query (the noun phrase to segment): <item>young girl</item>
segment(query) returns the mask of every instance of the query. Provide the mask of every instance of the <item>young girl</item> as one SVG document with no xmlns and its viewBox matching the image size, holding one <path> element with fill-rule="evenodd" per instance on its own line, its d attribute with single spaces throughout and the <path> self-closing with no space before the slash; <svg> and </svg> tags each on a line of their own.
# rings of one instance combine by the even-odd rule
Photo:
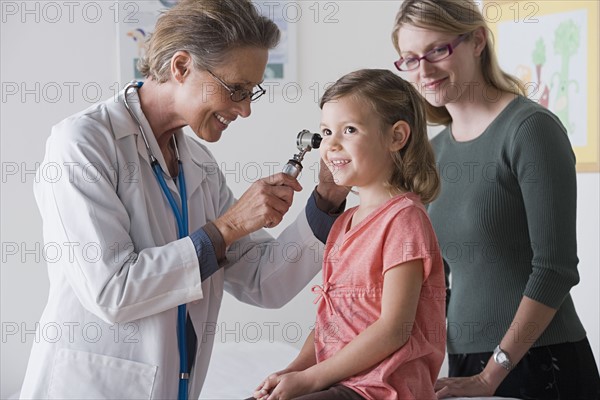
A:
<svg viewBox="0 0 600 400">
<path fill-rule="evenodd" d="M 322 115 L 321 130 L 323 138 L 320 149 L 322 159 L 333 173 L 337 184 L 357 188 L 361 204 L 343 213 L 332 227 L 326 245 L 323 270 L 323 285 L 314 287 L 318 303 L 317 322 L 297 358 L 285 369 L 269 376 L 253 395 L 259 399 L 435 399 L 434 385 L 444 357 L 445 345 L 445 283 L 441 256 L 435 235 L 423 205 L 436 197 L 439 185 L 432 151 L 426 134 L 425 113 L 417 91 L 401 78 L 387 70 L 360 70 L 344 76 L 326 91 L 321 101 Z"/>
</svg>

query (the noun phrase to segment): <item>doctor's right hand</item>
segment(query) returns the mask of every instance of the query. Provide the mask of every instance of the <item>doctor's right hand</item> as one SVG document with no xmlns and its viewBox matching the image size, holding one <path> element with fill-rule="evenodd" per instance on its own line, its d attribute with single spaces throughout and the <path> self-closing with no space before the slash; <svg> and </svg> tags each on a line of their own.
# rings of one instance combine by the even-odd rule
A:
<svg viewBox="0 0 600 400">
<path fill-rule="evenodd" d="M 301 186 L 296 179 L 282 172 L 254 182 L 235 204 L 220 217 L 213 222 L 222 235 L 227 247 L 237 240 L 263 227 L 274 227 L 280 223 L 292 204 L 294 191 L 302 190 Z"/>
</svg>

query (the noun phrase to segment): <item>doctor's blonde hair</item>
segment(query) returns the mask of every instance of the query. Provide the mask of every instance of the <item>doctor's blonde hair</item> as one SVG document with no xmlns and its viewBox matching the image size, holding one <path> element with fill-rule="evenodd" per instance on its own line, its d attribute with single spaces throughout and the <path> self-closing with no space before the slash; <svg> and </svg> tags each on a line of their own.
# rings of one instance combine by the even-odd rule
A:
<svg viewBox="0 0 600 400">
<path fill-rule="evenodd" d="M 280 30 L 273 21 L 259 14 L 254 5 L 249 0 L 181 0 L 178 4 L 161 15 L 158 20 L 154 31 L 146 43 L 146 52 L 138 63 L 138 68 L 144 77 L 153 79 L 160 83 L 164 83 L 169 79 L 171 58 L 178 51 L 186 51 L 191 55 L 195 68 L 202 70 L 212 69 L 222 64 L 227 54 L 233 49 L 243 47 L 253 47 L 271 49 L 278 45 L 280 38 Z"/>
<path fill-rule="evenodd" d="M 482 74 L 486 83 L 499 90 L 519 95 L 526 95 L 525 87 L 519 79 L 503 71 L 500 67 L 494 50 L 493 35 L 477 5 L 473 0 L 404 0 L 402 3 L 395 19 L 395 23 L 392 33 L 392 42 L 399 55 L 402 51 L 399 46 L 398 39 L 399 30 L 405 25 L 409 25 L 433 31 L 459 35 L 466 34 L 469 41 L 471 33 L 481 28 L 486 31 L 487 43 L 480 57 L 480 63 Z M 433 124 L 447 125 L 453 121 L 445 106 L 435 107 L 430 104 L 425 103 L 428 121 Z"/>
<path fill-rule="evenodd" d="M 424 107 L 424 101 L 415 88 L 408 82 L 388 70 L 376 69 L 364 69 L 349 73 L 338 80 L 326 90 L 320 102 L 320 109 L 327 103 L 343 97 L 351 96 L 369 106 L 380 121 L 382 127 L 389 127 L 400 121 L 406 121 L 410 128 L 410 136 L 403 148 L 391 154 L 395 167 L 387 183 L 390 187 L 417 194 L 423 203 L 427 204 L 437 197 L 440 187 L 440 180 L 435 163 L 434 153 L 427 135 L 426 118 Z"/>
</svg>

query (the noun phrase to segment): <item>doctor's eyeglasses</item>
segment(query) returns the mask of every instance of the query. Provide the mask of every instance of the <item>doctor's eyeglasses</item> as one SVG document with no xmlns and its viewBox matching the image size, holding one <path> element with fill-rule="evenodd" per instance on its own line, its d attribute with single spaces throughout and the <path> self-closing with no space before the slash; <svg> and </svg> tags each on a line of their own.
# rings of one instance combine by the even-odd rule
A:
<svg viewBox="0 0 600 400">
<path fill-rule="evenodd" d="M 257 85 L 258 89 L 254 91 L 242 88 L 238 86 L 231 86 L 218 77 L 211 71 L 207 69 L 207 72 L 225 88 L 230 94 L 230 99 L 235 102 L 241 102 L 249 98 L 251 102 L 255 101 L 267 92 L 260 84 Z"/>
<path fill-rule="evenodd" d="M 401 58 L 397 61 L 394 62 L 395 67 L 400 71 L 411 71 L 416 69 L 420 66 L 421 60 L 425 60 L 431 63 L 439 62 L 447 58 L 453 54 L 455 48 L 467 38 L 468 34 L 462 34 L 456 38 L 453 42 L 435 48 L 429 51 L 420 57 L 415 57 Z"/>
</svg>

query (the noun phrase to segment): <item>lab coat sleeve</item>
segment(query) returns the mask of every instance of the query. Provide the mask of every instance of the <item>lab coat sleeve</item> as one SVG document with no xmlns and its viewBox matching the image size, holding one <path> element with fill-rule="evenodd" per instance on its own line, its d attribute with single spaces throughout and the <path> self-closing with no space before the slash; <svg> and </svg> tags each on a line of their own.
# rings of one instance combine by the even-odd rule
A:
<svg viewBox="0 0 600 400">
<path fill-rule="evenodd" d="M 279 308 L 286 304 L 302 290 L 320 270 L 322 265 L 324 245 L 313 233 L 308 223 L 305 210 L 302 210 L 294 222 L 283 231 L 278 237 L 274 238 L 263 229 L 255 232 L 239 240 L 231 245 L 227 252 L 227 261 L 225 265 L 225 277 L 224 288 L 236 298 L 246 303 L 266 308 Z M 235 202 L 233 195 L 225 183 L 222 176 L 221 195 L 221 215 Z"/>
<path fill-rule="evenodd" d="M 52 243 L 62 249 L 60 259 L 48 268 L 59 268 L 82 305 L 89 311 L 109 323 L 129 321 L 155 314 L 202 297 L 199 267 L 194 245 L 189 237 L 156 247 L 136 249 L 130 236 L 130 217 L 116 190 L 122 176 L 117 172 L 121 167 L 110 131 L 98 121 L 87 115 L 74 120 L 68 120 L 55 127 L 47 143 L 45 159 L 38 172 L 38 181 L 35 186 L 35 195 L 43 218 L 45 243 Z M 40 171 L 47 171 L 50 167 L 56 168 L 60 175 L 60 179 L 49 179 L 40 175 Z M 140 207 L 145 206 L 140 198 Z"/>
</svg>

